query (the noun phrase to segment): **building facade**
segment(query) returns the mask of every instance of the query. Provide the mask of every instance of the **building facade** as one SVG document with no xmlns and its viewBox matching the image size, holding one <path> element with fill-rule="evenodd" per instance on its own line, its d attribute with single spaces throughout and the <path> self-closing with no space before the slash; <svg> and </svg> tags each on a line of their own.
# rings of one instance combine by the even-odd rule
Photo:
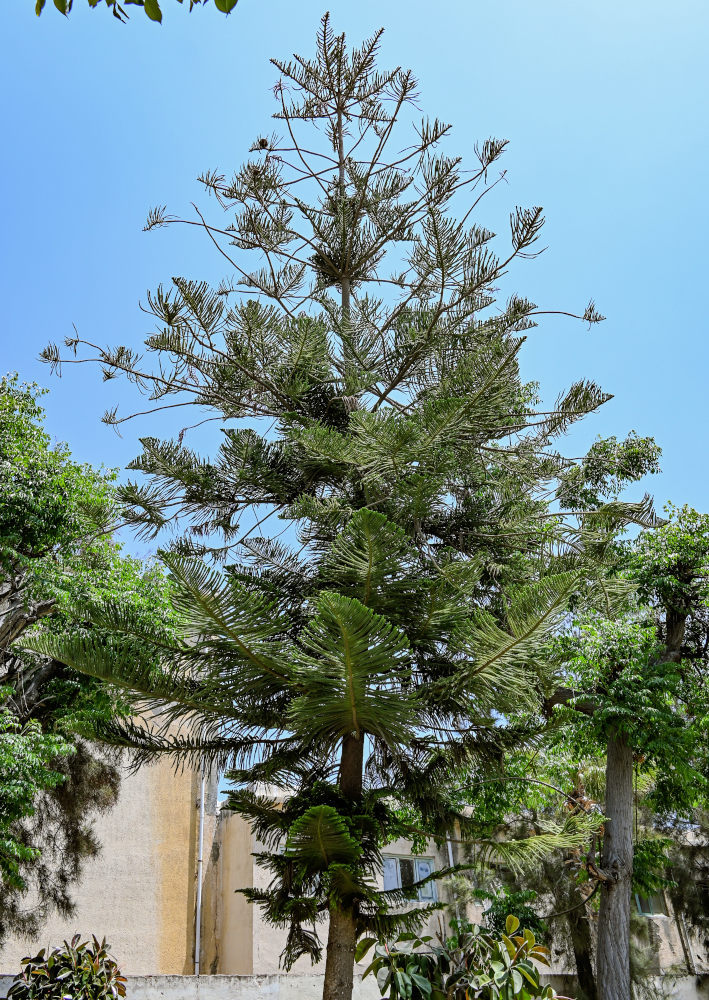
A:
<svg viewBox="0 0 709 1000">
<path fill-rule="evenodd" d="M 51 918 L 38 940 L 10 939 L 0 951 L 0 975 L 17 972 L 21 958 L 47 944 L 55 945 L 76 933 L 106 937 L 123 972 L 130 976 L 193 975 L 198 937 L 201 975 L 269 976 L 277 974 L 285 934 L 264 922 L 260 908 L 249 904 L 237 889 L 266 886 L 269 877 L 252 856 L 262 848 L 244 819 L 219 807 L 216 781 L 206 781 L 204 798 L 199 774 L 188 770 L 175 774 L 167 764 L 158 764 L 125 777 L 117 807 L 97 821 L 97 833 L 104 847 L 100 855 L 87 864 L 82 883 L 76 887 L 77 910 L 71 919 Z M 693 976 L 709 972 L 706 955 L 662 897 L 637 898 L 634 925 L 637 945 L 648 955 L 648 972 Z M 414 855 L 408 841 L 398 841 L 385 848 L 381 883 L 386 889 L 409 884 L 458 860 L 459 845 L 429 843 L 421 855 Z M 446 884 L 431 882 L 418 893 L 421 907 L 434 901 L 451 902 Z M 551 973 L 558 977 L 571 975 L 570 956 L 561 949 L 554 949 Z M 292 970 L 293 975 L 315 975 L 323 969 L 301 958 Z M 445 912 L 429 917 L 426 932 L 434 935 L 444 929 Z M 201 875 L 200 934 L 196 935 L 198 871 Z M 204 813 L 202 865 L 199 856 L 200 813 Z M 481 908 L 467 907 L 466 916 L 480 922 Z"/>
</svg>

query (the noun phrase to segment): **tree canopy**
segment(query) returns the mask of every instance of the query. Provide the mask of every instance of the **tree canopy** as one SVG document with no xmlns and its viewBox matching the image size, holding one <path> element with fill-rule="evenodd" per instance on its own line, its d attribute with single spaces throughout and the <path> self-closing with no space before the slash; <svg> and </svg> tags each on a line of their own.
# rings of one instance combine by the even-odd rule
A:
<svg viewBox="0 0 709 1000">
<path fill-rule="evenodd" d="M 518 752 L 507 759 L 500 786 L 479 784 L 471 774 L 463 782 L 480 835 L 518 837 L 520 830 L 536 833 L 550 817 L 579 809 L 606 816 L 602 837 L 594 833 L 585 852 L 570 852 L 563 864 L 546 858 L 531 878 L 527 872 L 517 888 L 541 890 L 547 913 L 557 909 L 565 916 L 583 995 L 589 999 L 628 997 L 631 977 L 631 890 L 646 897 L 664 888 L 674 889 L 674 904 L 702 927 L 700 892 L 691 887 L 691 873 L 706 871 L 706 838 L 701 834 L 709 789 L 709 759 L 706 735 L 709 718 L 709 628 L 709 518 L 688 507 L 668 507 L 666 520 L 628 540 L 610 539 L 605 558 L 609 580 L 619 597 L 610 613 L 602 604 L 573 613 L 545 651 L 547 697 L 542 705 L 550 722 L 544 752 L 535 751 L 533 778 L 528 755 Z M 600 900 L 597 977 L 592 967 L 589 917 Z"/>
<path fill-rule="evenodd" d="M 92 830 L 92 818 L 115 803 L 120 778 L 114 757 L 81 736 L 80 731 L 101 719 L 108 720 L 129 707 L 107 687 L 53 659 L 21 652 L 15 644 L 39 622 L 51 618 L 52 632 L 75 634 L 88 626 L 80 607 L 86 598 L 117 594 L 148 622 L 167 613 L 162 576 L 121 554 L 110 532 L 115 520 L 114 473 L 75 462 L 65 444 L 53 444 L 44 427 L 38 386 L 22 384 L 16 375 L 0 379 L 0 757 L 4 763 L 0 770 L 0 941 L 8 932 L 35 933 L 51 908 L 68 914 L 72 907 L 73 888 L 85 862 L 99 847 Z"/>
</svg>

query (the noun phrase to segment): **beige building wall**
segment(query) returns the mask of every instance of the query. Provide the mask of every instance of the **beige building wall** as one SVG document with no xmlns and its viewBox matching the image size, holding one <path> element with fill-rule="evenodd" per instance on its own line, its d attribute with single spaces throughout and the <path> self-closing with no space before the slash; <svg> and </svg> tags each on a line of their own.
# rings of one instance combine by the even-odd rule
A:
<svg viewBox="0 0 709 1000">
<path fill-rule="evenodd" d="M 253 836 L 247 822 L 235 814 L 222 811 L 218 816 L 215 844 L 205 885 L 205 904 L 202 958 L 204 970 L 226 975 L 272 975 L 280 972 L 280 956 L 285 943 L 286 931 L 275 928 L 265 921 L 260 907 L 250 904 L 236 890 L 242 887 L 266 888 L 270 880 L 270 874 L 258 865 L 252 855 L 263 848 Z M 300 958 L 291 971 L 295 975 L 323 974 L 324 960 L 314 965 L 306 958 Z M 432 840 L 423 854 L 433 859 L 437 868 L 448 865 L 447 853 L 437 849 Z M 385 849 L 386 855 L 411 856 L 410 843 L 397 840 Z M 421 932 L 435 934 L 444 916 L 438 913 L 431 916 Z M 324 945 L 327 939 L 327 920 L 323 919 L 318 928 L 319 936 Z M 447 902 L 445 887 L 438 885 L 438 897 Z M 356 968 L 361 973 L 366 967 L 366 962 Z"/>
<path fill-rule="evenodd" d="M 249 975 L 254 971 L 253 951 L 255 910 L 237 890 L 253 884 L 252 834 L 249 825 L 237 815 L 222 810 L 217 812 L 216 826 L 203 883 L 203 899 L 201 965 L 205 973 Z"/>
<path fill-rule="evenodd" d="M 199 775 L 189 770 L 177 775 L 165 761 L 123 778 L 117 807 L 96 820 L 95 829 L 102 848 L 100 855 L 87 863 L 82 880 L 73 891 L 78 908 L 69 920 L 53 915 L 42 930 L 39 940 L 11 938 L 0 951 L 0 973 L 17 972 L 21 957 L 48 944 L 56 945 L 76 932 L 86 936 L 106 937 L 123 971 L 130 975 L 193 972 L 196 854 L 199 788 Z"/>
</svg>

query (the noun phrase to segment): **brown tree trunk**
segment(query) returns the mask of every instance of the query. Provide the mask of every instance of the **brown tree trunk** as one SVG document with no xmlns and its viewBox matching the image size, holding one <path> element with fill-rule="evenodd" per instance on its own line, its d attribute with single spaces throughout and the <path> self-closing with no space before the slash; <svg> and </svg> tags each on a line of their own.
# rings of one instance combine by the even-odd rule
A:
<svg viewBox="0 0 709 1000">
<path fill-rule="evenodd" d="M 579 1000 L 598 1000 L 594 971 L 592 933 L 586 906 L 580 896 L 575 882 L 569 878 L 568 870 L 558 858 L 554 862 L 547 860 L 542 862 L 541 866 L 546 884 L 545 889 L 550 889 L 554 902 L 554 909 L 566 914 L 565 918 L 567 923 L 579 985 L 582 991 Z M 540 834 L 543 829 L 535 824 L 535 831 Z"/>
<path fill-rule="evenodd" d="M 350 910 L 345 911 L 331 905 L 323 994 L 323 1000 L 350 1000 L 353 991 L 354 961 L 356 938 L 356 921 L 354 913 Z"/>
<path fill-rule="evenodd" d="M 591 926 L 584 906 L 573 909 L 567 916 L 578 981 L 582 994 L 583 1000 L 598 1000 L 598 997 L 592 959 L 592 943 Z"/>
<path fill-rule="evenodd" d="M 630 924 L 631 882 L 633 859 L 632 825 L 633 809 L 633 752 L 625 738 L 616 734 L 609 738 L 607 753 L 605 814 L 607 818 L 604 832 L 601 868 L 608 880 L 602 883 L 598 931 L 598 958 L 597 977 L 598 991 L 603 1000 L 631 1000 L 630 973 Z"/>
<path fill-rule="evenodd" d="M 331 903 L 329 911 L 329 926 L 322 1000 L 352 1000 L 357 917 L 356 909 L 342 909 Z M 364 738 L 361 734 L 350 734 L 343 739 L 339 785 L 344 796 L 353 801 L 358 800 L 362 795 Z"/>
</svg>

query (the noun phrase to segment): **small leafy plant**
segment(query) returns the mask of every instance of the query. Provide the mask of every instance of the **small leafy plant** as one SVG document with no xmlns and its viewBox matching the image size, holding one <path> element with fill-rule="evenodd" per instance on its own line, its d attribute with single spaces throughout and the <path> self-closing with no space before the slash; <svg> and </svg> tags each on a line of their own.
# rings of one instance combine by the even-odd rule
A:
<svg viewBox="0 0 709 1000">
<path fill-rule="evenodd" d="M 529 929 L 520 930 L 519 919 L 511 915 L 507 919 L 504 933 L 489 933 L 468 922 L 452 921 L 454 935 L 436 943 L 429 937 L 403 936 L 392 946 L 380 943 L 375 946 L 374 958 L 363 975 L 375 974 L 381 995 L 389 1000 L 531 1000 L 535 998 L 553 998 L 569 1000 L 558 995 L 551 986 L 540 984 L 536 963 L 549 965 L 548 950 L 537 943 L 533 933 Z M 357 960 L 361 959 L 374 942 L 366 938 L 358 947 Z"/>
<path fill-rule="evenodd" d="M 65 941 L 62 948 L 53 949 L 47 956 L 44 948 L 34 957 L 27 957 L 22 960 L 23 969 L 14 979 L 7 996 L 7 1000 L 68 1000 L 101 1000 L 126 996 L 126 981 L 109 952 L 105 939 L 101 942 L 94 936 L 91 943 L 82 941 L 77 933 L 70 942 Z"/>
</svg>

